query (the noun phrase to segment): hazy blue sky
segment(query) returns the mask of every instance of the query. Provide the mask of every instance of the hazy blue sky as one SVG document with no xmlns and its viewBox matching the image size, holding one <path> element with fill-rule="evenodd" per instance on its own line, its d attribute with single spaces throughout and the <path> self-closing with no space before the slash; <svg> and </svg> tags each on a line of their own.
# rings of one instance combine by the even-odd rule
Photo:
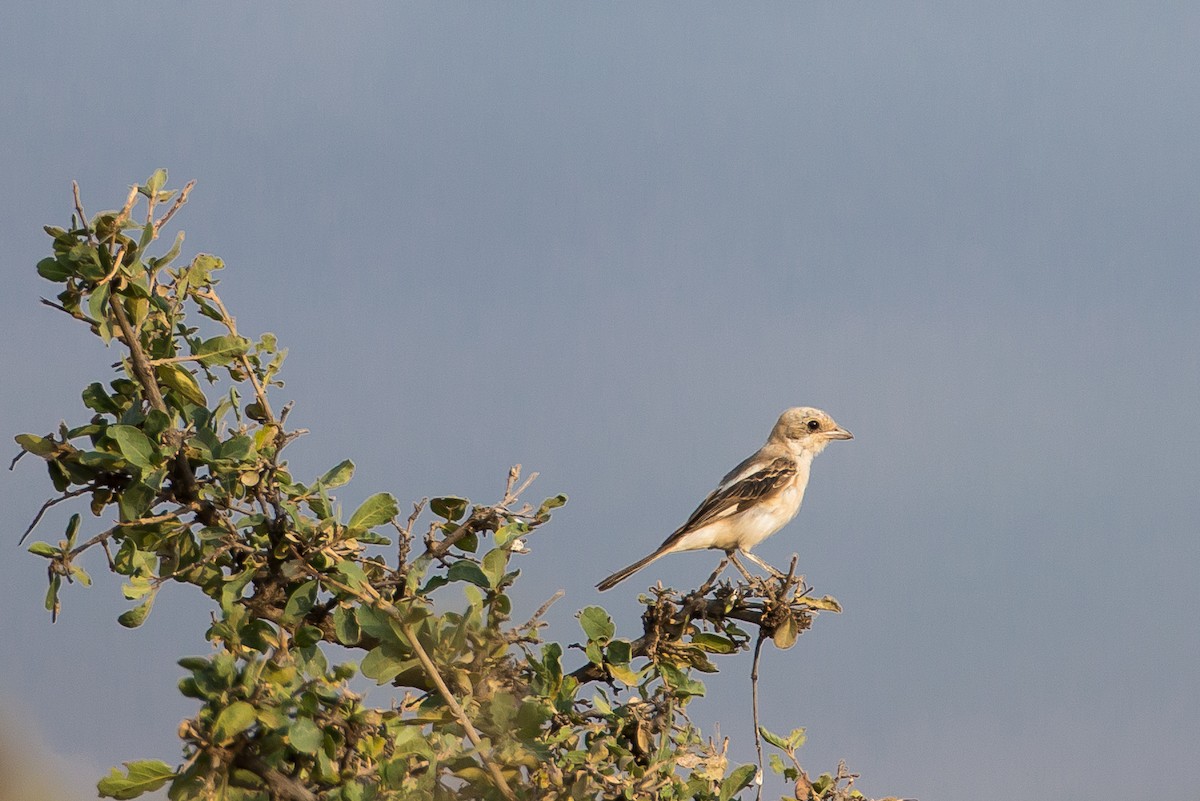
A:
<svg viewBox="0 0 1200 801">
<path fill-rule="evenodd" d="M 225 257 L 224 296 L 246 332 L 275 331 L 291 350 L 282 397 L 297 400 L 292 422 L 314 431 L 290 451 L 295 471 L 312 476 L 348 456 L 360 466 L 344 504 L 385 488 L 405 500 L 449 492 L 494 501 L 511 462 L 542 472 L 533 494 L 569 493 L 571 500 L 524 561 L 520 600 L 529 611 L 562 587 L 550 635 L 574 640 L 576 609 L 602 601 L 628 633 L 637 629 L 636 590 L 657 579 L 689 586 L 709 573 L 712 554 L 672 556 L 602 598 L 592 584 L 660 542 L 732 465 L 759 446 L 782 408 L 819 405 L 857 435 L 819 457 L 801 516 L 757 552 L 777 564 L 798 550 L 808 582 L 843 601 L 845 615 L 823 615 L 793 650 L 764 656 L 765 726 L 810 728 L 803 762 L 824 771 L 845 757 L 867 791 L 936 801 L 1066 797 L 1121 801 L 1200 797 L 1200 503 L 1200 258 L 1200 7 L 1193 3 L 798 3 L 253 5 L 18 3 L 0 29 L 0 209 L 6 290 L 0 294 L 0 431 L 7 437 L 84 416 L 78 392 L 115 358 L 36 299 L 53 291 L 32 269 L 48 248 L 41 225 L 67 222 L 74 178 L 90 211 L 119 205 L 128 185 L 160 166 L 199 184 L 183 215 L 188 247 Z M 119 629 L 120 591 L 94 560 L 99 587 L 69 590 L 57 625 L 43 612 L 44 563 L 15 544 L 48 489 L 43 470 L 27 460 L 0 480 L 10 542 L 0 564 L 0 725 L 44 749 L 76 787 L 127 758 L 177 759 L 176 724 L 194 708 L 176 692 L 178 655 L 204 652 L 205 606 L 183 590 L 166 591 L 143 630 Z M 751 758 L 747 657 L 729 665 L 696 713 Z"/>
</svg>

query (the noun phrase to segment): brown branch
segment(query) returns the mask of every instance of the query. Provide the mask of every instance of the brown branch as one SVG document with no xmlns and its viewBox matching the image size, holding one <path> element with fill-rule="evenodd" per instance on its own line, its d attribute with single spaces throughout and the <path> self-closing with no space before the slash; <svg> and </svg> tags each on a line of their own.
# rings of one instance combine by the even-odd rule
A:
<svg viewBox="0 0 1200 801">
<path fill-rule="evenodd" d="M 138 187 L 135 185 L 130 188 L 126 201 L 114 222 L 113 231 L 113 236 L 116 236 L 122 223 L 129 218 L 130 214 L 135 203 L 138 193 Z"/>
<path fill-rule="evenodd" d="M 464 710 L 448 687 L 408 621 L 393 604 L 382 598 L 374 587 L 368 584 L 365 591 L 355 588 L 305 566 L 310 574 L 329 586 L 353 596 L 372 607 L 383 612 L 395 621 L 415 652 L 425 672 L 430 679 L 475 748 L 497 787 L 505 798 L 514 801 L 516 797 L 496 764 L 489 758 L 478 732 Z"/>
<path fill-rule="evenodd" d="M 152 408 L 165 412 L 167 408 L 148 360 L 143 350 L 138 336 L 129 320 L 119 295 L 115 293 L 110 295 L 110 304 L 128 348 L 135 376 L 142 385 L 145 398 Z"/>
<path fill-rule="evenodd" d="M 140 525 L 149 525 L 174 519 L 178 521 L 178 515 L 173 512 L 146 518 L 140 518 L 136 520 L 118 524 L 94 536 L 87 541 L 71 550 L 68 554 L 68 558 L 73 558 L 89 548 L 107 541 L 123 528 Z"/>
<path fill-rule="evenodd" d="M 481 739 L 465 711 L 451 692 L 429 656 L 419 641 L 410 624 L 389 604 L 385 609 L 398 623 L 402 632 L 409 641 L 423 667 L 435 685 L 477 751 L 492 777 L 497 787 L 505 798 L 514 801 L 516 797 L 496 764 L 487 756 Z"/>
<path fill-rule="evenodd" d="M 96 322 L 91 319 L 78 310 L 69 310 L 64 306 L 45 298 L 41 298 L 40 302 L 45 305 L 67 314 L 73 318 L 90 326 L 95 331 Z"/>
<path fill-rule="evenodd" d="M 112 258 L 113 266 L 109 272 L 96 284 L 96 289 L 110 282 L 116 275 L 122 265 L 122 259 L 124 258 L 122 246 L 117 246 L 113 252 L 111 258 Z"/>
<path fill-rule="evenodd" d="M 73 194 L 76 213 L 79 219 L 79 224 L 87 234 L 90 241 L 92 232 L 81 202 L 78 181 L 72 181 Z"/>
<path fill-rule="evenodd" d="M 429 543 L 423 556 L 427 556 L 434 559 L 440 559 L 458 542 L 469 534 L 490 530 L 487 523 L 496 517 L 496 509 L 492 507 L 476 507 L 471 515 L 440 541 L 433 541 Z"/>
<path fill-rule="evenodd" d="M 307 788 L 302 782 L 272 767 L 255 754 L 241 752 L 236 757 L 235 764 L 259 776 L 267 786 L 269 797 L 273 799 L 280 799 L 284 801 L 318 801 L 318 796 Z"/>
<path fill-rule="evenodd" d="M 673 600 L 661 589 L 660 603 L 666 603 L 668 607 L 651 607 L 659 610 L 659 614 L 643 616 L 643 635 L 630 643 L 632 658 L 651 657 L 659 644 L 681 641 L 695 620 L 719 622 L 733 620 L 757 626 L 768 639 L 773 636 L 779 612 L 794 614 L 798 631 L 805 631 L 811 624 L 801 612 L 812 609 L 803 595 L 788 598 L 802 583 L 802 577 L 792 577 L 789 582 L 755 580 L 754 584 L 740 582 L 713 595 L 707 595 L 724 566 L 723 562 L 703 586 L 678 600 Z M 603 666 L 588 662 L 569 674 L 582 684 L 611 679 Z"/>
<path fill-rule="evenodd" d="M 36 527 L 48 509 L 62 502 L 94 490 L 90 485 L 74 490 L 68 491 L 59 497 L 48 499 L 40 508 L 18 541 L 18 545 L 21 545 L 29 535 Z M 17 459 L 26 452 L 23 450 L 20 455 L 13 460 L 14 466 Z"/>
<path fill-rule="evenodd" d="M 757 784 L 756 801 L 761 801 L 763 782 L 763 770 L 762 739 L 759 722 L 758 689 L 759 667 L 763 643 L 766 638 L 765 629 L 760 628 L 753 651 L 753 658 L 751 672 L 752 718 L 757 758 Z M 795 564 L 795 559 L 793 559 L 793 569 Z"/>
<path fill-rule="evenodd" d="M 189 195 L 197 182 L 193 180 L 188 182 L 180 192 L 172 206 L 164 216 L 154 223 L 155 237 L 161 229 L 187 201 Z"/>
<path fill-rule="evenodd" d="M 238 356 L 238 362 L 250 380 L 260 406 L 268 423 L 279 427 L 264 390 L 258 376 L 246 355 Z M 229 313 L 218 295 L 213 290 L 209 289 L 202 292 L 197 291 L 196 295 L 212 303 L 216 307 L 222 318 L 221 322 L 225 326 L 232 336 L 238 336 L 236 321 Z"/>
</svg>

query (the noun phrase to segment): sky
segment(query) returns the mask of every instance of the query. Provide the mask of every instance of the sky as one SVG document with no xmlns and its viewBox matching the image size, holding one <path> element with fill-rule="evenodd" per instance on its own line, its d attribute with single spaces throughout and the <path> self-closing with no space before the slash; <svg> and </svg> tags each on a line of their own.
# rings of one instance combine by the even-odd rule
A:
<svg viewBox="0 0 1200 801">
<path fill-rule="evenodd" d="M 823 407 L 856 436 L 819 456 L 801 515 L 755 552 L 781 566 L 795 553 L 814 591 L 839 598 L 845 613 L 822 615 L 792 650 L 765 652 L 761 688 L 768 729 L 809 728 L 801 762 L 818 773 L 846 759 L 867 795 L 984 801 L 1029 797 L 1132 801 L 1200 797 L 1200 605 L 1193 585 L 1200 561 L 1200 350 L 1200 7 L 1189 3 L 795 3 L 210 5 L 17 3 L 0 32 L 0 214 L 6 288 L 0 295 L 0 433 L 43 432 L 86 416 L 78 394 L 117 358 L 37 299 L 55 291 L 33 269 L 50 248 L 40 226 L 68 222 L 75 179 L 89 211 L 114 207 L 158 166 L 198 186 L 173 225 L 186 231 L 185 255 L 211 251 L 227 261 L 220 291 L 246 334 L 273 330 L 290 352 L 277 398 L 297 403 L 290 422 L 312 431 L 288 450 L 295 474 L 315 476 L 347 457 L 359 472 L 338 497 L 347 508 L 383 489 L 407 502 L 445 493 L 496 501 L 511 463 L 539 473 L 532 499 L 565 491 L 572 500 L 532 542 L 515 598 L 529 613 L 560 588 L 548 635 L 569 642 L 581 637 L 573 613 L 600 602 L 629 635 L 638 632 L 637 592 L 655 581 L 693 587 L 715 566 L 714 553 L 672 555 L 602 597 L 592 585 L 659 544 L 732 466 L 761 445 L 780 411 L 795 404 Z M 177 691 L 179 656 L 206 653 L 207 606 L 184 588 L 165 591 L 141 630 L 119 628 L 120 584 L 92 559 L 96 587 L 68 589 L 57 624 L 44 612 L 45 564 L 15 543 L 50 488 L 43 471 L 26 459 L 0 478 L 9 542 L 0 564 L 0 734 L 44 763 L 66 797 L 93 797 L 95 779 L 124 759 L 179 759 L 176 725 L 194 709 Z M 693 714 L 752 760 L 748 655 L 727 661 Z M 38 534 L 55 540 L 69 509 Z"/>
</svg>

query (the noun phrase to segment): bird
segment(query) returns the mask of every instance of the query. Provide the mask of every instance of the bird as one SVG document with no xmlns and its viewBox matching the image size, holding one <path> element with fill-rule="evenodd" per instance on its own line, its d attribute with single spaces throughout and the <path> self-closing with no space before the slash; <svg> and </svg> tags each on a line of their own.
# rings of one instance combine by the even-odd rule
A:
<svg viewBox="0 0 1200 801">
<path fill-rule="evenodd" d="M 853 434 L 838 425 L 825 411 L 810 407 L 793 407 L 782 412 L 763 447 L 731 470 L 693 512 L 690 517 L 653 552 L 599 582 L 596 589 L 604 592 L 666 554 L 705 549 L 721 549 L 745 575 L 745 570 L 737 559 L 738 552 L 773 574 L 779 573 L 749 551 L 753 547 L 782 528 L 796 516 L 802 503 L 813 459 L 832 441 L 853 439 Z"/>
</svg>

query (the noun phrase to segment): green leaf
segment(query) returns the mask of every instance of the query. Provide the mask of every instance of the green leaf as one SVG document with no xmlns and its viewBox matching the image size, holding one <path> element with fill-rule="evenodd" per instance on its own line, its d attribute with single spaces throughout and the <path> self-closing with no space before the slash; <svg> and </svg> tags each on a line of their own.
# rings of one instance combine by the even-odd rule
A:
<svg viewBox="0 0 1200 801">
<path fill-rule="evenodd" d="M 775 629 L 772 638 L 776 647 L 782 650 L 790 649 L 796 642 L 798 635 L 798 626 L 794 615 L 788 614 L 779 624 Z"/>
<path fill-rule="evenodd" d="M 826 595 L 819 599 L 810 597 L 804 597 L 800 600 L 809 608 L 840 613 L 843 611 L 839 602 L 831 596 Z"/>
<path fill-rule="evenodd" d="M 386 684 L 413 665 L 416 660 L 395 655 L 395 650 L 379 646 L 370 651 L 362 661 L 360 668 L 363 676 L 374 680 L 380 685 Z"/>
<path fill-rule="evenodd" d="M 254 707 L 246 701 L 235 701 L 219 713 L 213 726 L 212 732 L 214 741 L 218 744 L 223 744 L 232 740 L 235 736 L 248 729 L 256 722 L 256 713 Z"/>
<path fill-rule="evenodd" d="M 106 283 L 100 286 L 92 292 L 88 300 L 88 309 L 92 319 L 98 322 L 105 320 L 108 313 L 108 303 L 111 284 Z"/>
<path fill-rule="evenodd" d="M 249 340 L 243 337 L 228 334 L 207 339 L 198 345 L 193 353 L 205 366 L 214 366 L 226 364 L 243 355 L 247 352 L 251 344 Z"/>
<path fill-rule="evenodd" d="M 348 560 L 340 560 L 336 566 L 336 570 L 343 578 L 346 584 L 353 589 L 358 590 L 368 583 L 369 580 L 364 570 L 355 562 Z"/>
<path fill-rule="evenodd" d="M 522 521 L 515 521 L 499 528 L 494 535 L 495 542 L 498 547 L 504 547 L 514 540 L 526 534 L 530 531 L 530 526 L 526 523 Z"/>
<path fill-rule="evenodd" d="M 78 565 L 72 564 L 70 567 L 70 574 L 72 578 L 85 586 L 91 586 L 92 580 L 90 576 L 85 569 Z"/>
<path fill-rule="evenodd" d="M 148 178 L 144 187 L 139 187 L 139 191 L 146 190 L 142 193 L 149 197 L 155 197 L 166 183 L 168 172 L 163 168 L 159 168 Z"/>
<path fill-rule="evenodd" d="M 167 253 L 159 257 L 150 259 L 150 264 L 153 270 L 157 270 L 167 266 L 179 255 L 184 238 L 184 234 L 181 230 L 177 234 L 172 247 Z"/>
<path fill-rule="evenodd" d="M 171 417 L 166 413 L 157 409 L 151 409 L 146 415 L 142 430 L 153 441 L 171 426 Z"/>
<path fill-rule="evenodd" d="M 127 628 L 137 628 L 143 624 L 151 611 L 157 593 L 150 593 L 140 605 L 121 614 L 118 618 L 118 623 Z"/>
<path fill-rule="evenodd" d="M 703 683 L 689 678 L 684 672 L 674 665 L 663 662 L 658 664 L 658 668 L 668 686 L 673 690 L 675 694 L 682 697 L 695 696 L 702 696 L 706 693 Z"/>
<path fill-rule="evenodd" d="M 786 740 L 782 736 L 775 734 L 764 727 L 760 725 L 759 733 L 764 740 L 770 744 L 785 751 L 791 750 Z"/>
<path fill-rule="evenodd" d="M 150 510 L 157 495 L 157 490 L 143 482 L 139 481 L 132 484 L 121 493 L 118 505 L 122 522 L 130 522 L 140 519 Z"/>
<path fill-rule="evenodd" d="M 355 469 L 354 463 L 350 460 L 345 460 L 340 463 L 325 473 L 318 481 L 318 483 L 328 489 L 332 489 L 345 485 L 353 476 Z"/>
<path fill-rule="evenodd" d="M 207 401 L 194 376 L 187 370 L 176 363 L 159 364 L 155 368 L 156 376 L 160 382 L 186 402 L 199 406 L 207 406 Z"/>
<path fill-rule="evenodd" d="M 146 792 L 157 790 L 176 775 L 176 771 L 165 763 L 158 760 L 142 760 L 123 763 L 126 769 L 125 775 L 118 768 L 112 768 L 110 774 L 98 782 L 97 787 L 100 796 L 118 799 L 132 799 Z"/>
<path fill-rule="evenodd" d="M 499 547 L 488 552 L 482 560 L 482 569 L 488 579 L 490 587 L 495 588 L 499 586 L 504 575 L 509 559 L 509 553 Z"/>
<path fill-rule="evenodd" d="M 41 259 L 37 264 L 37 272 L 42 278 L 59 283 L 64 282 L 76 272 L 69 262 L 60 261 L 58 258 L 52 257 Z"/>
<path fill-rule="evenodd" d="M 611 715 L 613 712 L 611 705 L 602 693 L 598 693 L 592 697 L 592 701 L 593 707 L 603 715 Z"/>
<path fill-rule="evenodd" d="M 249 436 L 241 435 L 236 435 L 220 443 L 214 455 L 217 459 L 237 462 L 248 459 L 254 451 L 253 441 Z"/>
<path fill-rule="evenodd" d="M 733 653 L 737 651 L 737 646 L 732 640 L 715 634 L 702 632 L 695 634 L 692 638 L 691 643 L 710 653 L 727 654 Z"/>
<path fill-rule="evenodd" d="M 323 731 L 309 718 L 298 718 L 288 731 L 288 739 L 293 747 L 299 752 L 314 755 L 323 743 L 324 737 Z"/>
<path fill-rule="evenodd" d="M 549 519 L 549 512 L 566 504 L 568 497 L 564 494 L 559 494 L 543 501 L 536 513 L 535 517 L 539 520 L 545 521 Z"/>
<path fill-rule="evenodd" d="M 193 288 L 200 288 L 211 283 L 211 272 L 224 268 L 224 263 L 222 259 L 208 254 L 197 254 L 189 268 L 189 285 Z"/>
<path fill-rule="evenodd" d="M 461 560 L 451 565 L 446 574 L 449 581 L 465 581 L 485 589 L 490 589 L 491 585 L 488 578 L 477 564 L 465 560 Z"/>
<path fill-rule="evenodd" d="M 614 678 L 631 687 L 636 687 L 641 681 L 641 671 L 634 671 L 627 665 L 610 664 L 607 666 L 609 671 Z"/>
<path fill-rule="evenodd" d="M 452 496 L 432 498 L 429 505 L 430 510 L 436 515 L 450 521 L 457 521 L 465 514 L 470 502 L 464 498 Z"/>
<path fill-rule="evenodd" d="M 739 792 L 748 786 L 754 779 L 757 773 L 757 767 L 751 764 L 741 766 L 735 769 L 722 781 L 718 797 L 719 801 L 729 801 Z"/>
<path fill-rule="evenodd" d="M 632 658 L 632 645 L 628 640 L 622 639 L 617 639 L 609 642 L 605 652 L 606 656 L 606 662 L 611 664 L 624 665 L 628 664 Z"/>
<path fill-rule="evenodd" d="M 308 625 L 302 625 L 297 628 L 294 637 L 294 642 L 301 648 L 308 647 L 318 643 L 322 640 L 323 634 L 322 630 L 316 626 Z"/>
<path fill-rule="evenodd" d="M 20 434 L 15 437 L 16 442 L 23 450 L 42 457 L 52 454 L 57 449 L 58 445 L 52 438 L 39 436 L 31 434 Z"/>
<path fill-rule="evenodd" d="M 390 493 L 382 492 L 371 496 L 364 501 L 352 515 L 348 524 L 350 528 L 368 529 L 387 522 L 399 514 L 398 502 Z"/>
<path fill-rule="evenodd" d="M 85 405 L 94 411 L 102 413 L 117 414 L 120 409 L 99 382 L 94 382 L 82 391 L 82 398 Z"/>
<path fill-rule="evenodd" d="M 160 457 L 155 446 L 147 436 L 138 428 L 128 425 L 111 425 L 106 430 L 106 435 L 115 442 L 122 456 L 130 463 L 140 468 L 147 469 L 153 467 Z"/>
<path fill-rule="evenodd" d="M 792 731 L 787 739 L 788 744 L 793 750 L 803 746 L 806 740 L 806 728 L 801 727 L 793 730 Z"/>
<path fill-rule="evenodd" d="M 31 544 L 27 550 L 31 553 L 43 557 L 52 558 L 61 554 L 61 550 L 45 542 L 38 541 Z"/>
<path fill-rule="evenodd" d="M 478 537 L 476 532 L 468 531 L 458 538 L 453 547 L 465 553 L 475 553 L 478 548 Z"/>
<path fill-rule="evenodd" d="M 333 616 L 334 631 L 341 644 L 348 647 L 358 643 L 361 637 L 361 631 L 353 607 L 338 606 L 334 611 Z"/>
<path fill-rule="evenodd" d="M 257 572 L 257 566 L 252 564 L 240 573 L 229 577 L 222 586 L 219 601 L 222 611 L 227 615 L 231 615 L 235 604 L 241 599 L 245 588 Z"/>
<path fill-rule="evenodd" d="M 46 611 L 51 611 L 52 615 L 52 620 L 56 618 L 59 608 L 59 604 L 58 593 L 61 586 L 61 576 L 56 573 L 50 576 L 49 585 L 44 603 Z"/>
<path fill-rule="evenodd" d="M 589 640 L 595 641 L 605 645 L 613 636 L 615 632 L 615 625 L 606 610 L 597 606 L 589 606 L 579 612 L 578 616 L 580 624 Z"/>
<path fill-rule="evenodd" d="M 318 588 L 317 580 L 311 580 L 302 584 L 291 594 L 284 608 L 283 618 L 284 622 L 293 623 L 299 621 L 311 610 L 315 602 Z"/>
</svg>

